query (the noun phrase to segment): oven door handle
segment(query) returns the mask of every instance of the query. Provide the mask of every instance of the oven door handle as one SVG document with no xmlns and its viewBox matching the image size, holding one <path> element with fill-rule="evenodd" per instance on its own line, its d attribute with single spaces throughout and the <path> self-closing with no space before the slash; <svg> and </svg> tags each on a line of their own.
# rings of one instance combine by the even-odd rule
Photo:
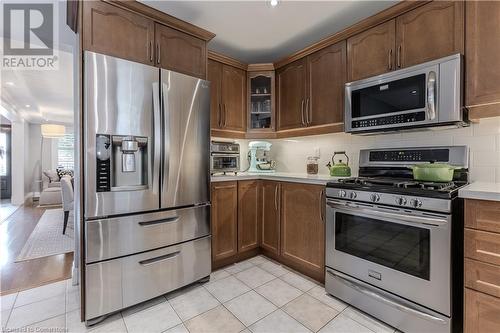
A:
<svg viewBox="0 0 500 333">
<path fill-rule="evenodd" d="M 365 295 L 375 299 L 380 302 L 397 309 L 403 312 L 415 315 L 429 321 L 434 322 L 444 325 L 448 323 L 443 319 L 409 306 L 396 301 L 392 299 L 386 297 L 369 287 L 359 284 L 358 282 L 346 275 L 342 274 L 342 276 L 329 270 L 325 271 L 340 282 L 357 291 Z"/>
<path fill-rule="evenodd" d="M 413 216 L 402 214 L 382 211 L 374 208 L 369 209 L 358 206 L 348 206 L 348 204 L 340 204 L 329 201 L 327 204 L 331 207 L 337 209 L 342 210 L 349 213 L 362 213 L 369 216 L 390 218 L 401 220 L 407 222 L 423 225 L 439 227 L 449 224 L 446 218 L 440 218 L 417 216 Z"/>
</svg>

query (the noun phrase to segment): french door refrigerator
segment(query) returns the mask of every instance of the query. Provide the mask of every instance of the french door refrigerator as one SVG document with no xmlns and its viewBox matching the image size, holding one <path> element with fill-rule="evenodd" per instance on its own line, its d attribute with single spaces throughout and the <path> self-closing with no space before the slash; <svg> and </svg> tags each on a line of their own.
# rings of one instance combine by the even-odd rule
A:
<svg viewBox="0 0 500 333">
<path fill-rule="evenodd" d="M 87 324 L 92 324 L 108 314 L 168 292 L 208 276 L 211 270 L 210 197 L 209 193 L 210 179 L 209 157 L 210 141 L 210 100 L 209 82 L 172 71 L 87 51 L 84 55 L 84 138 L 85 284 L 85 317 Z"/>
</svg>

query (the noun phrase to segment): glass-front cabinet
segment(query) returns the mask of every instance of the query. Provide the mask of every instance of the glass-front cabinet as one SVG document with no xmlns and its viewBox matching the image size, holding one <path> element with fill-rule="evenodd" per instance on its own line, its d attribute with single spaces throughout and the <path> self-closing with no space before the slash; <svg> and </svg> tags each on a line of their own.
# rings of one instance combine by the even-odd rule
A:
<svg viewBox="0 0 500 333">
<path fill-rule="evenodd" d="M 275 127 L 275 120 L 274 103 L 275 105 L 274 92 L 275 82 L 274 71 L 262 71 L 256 72 L 248 71 L 248 78 L 248 130 L 250 132 L 266 132 L 273 131 Z"/>
</svg>

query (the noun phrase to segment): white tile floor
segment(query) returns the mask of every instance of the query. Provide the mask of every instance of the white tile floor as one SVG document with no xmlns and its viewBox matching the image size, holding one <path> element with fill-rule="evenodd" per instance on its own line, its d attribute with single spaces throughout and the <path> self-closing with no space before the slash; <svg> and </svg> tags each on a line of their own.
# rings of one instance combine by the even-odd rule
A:
<svg viewBox="0 0 500 333">
<path fill-rule="evenodd" d="M 26 328 L 32 331 L 71 332 L 123 332 L 127 333 L 145 332 L 158 333 L 191 332 L 219 332 L 223 333 L 240 332 L 266 333 L 277 332 L 319 332 L 323 333 L 394 332 L 393 328 L 326 294 L 322 286 L 261 255 L 212 273 L 210 281 L 202 285 L 197 284 L 138 305 L 113 315 L 95 326 L 88 328 L 80 321 L 78 293 L 78 287 L 72 286 L 70 280 L 59 282 L 6 296 L 0 297 L 2 331 L 11 329 Z"/>
</svg>

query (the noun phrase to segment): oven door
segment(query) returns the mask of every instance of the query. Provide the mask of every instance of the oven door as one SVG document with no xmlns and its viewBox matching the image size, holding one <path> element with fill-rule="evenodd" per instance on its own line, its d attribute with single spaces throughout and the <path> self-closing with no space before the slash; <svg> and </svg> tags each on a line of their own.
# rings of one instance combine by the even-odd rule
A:
<svg viewBox="0 0 500 333">
<path fill-rule="evenodd" d="M 326 248 L 326 265 L 331 268 L 448 316 L 450 315 L 450 261 L 451 219 L 450 215 L 411 211 L 404 212 L 394 208 L 328 199 L 327 205 Z"/>
<path fill-rule="evenodd" d="M 240 167 L 239 164 L 239 154 L 212 154 L 211 159 L 211 173 L 218 172 L 238 172 Z"/>
<path fill-rule="evenodd" d="M 346 101 L 345 106 L 346 110 L 345 119 L 346 132 L 353 132 L 377 130 L 403 127 L 428 125 L 438 122 L 437 109 L 437 100 L 439 73 L 439 64 L 408 71 L 404 70 L 360 81 L 346 85 Z"/>
</svg>

